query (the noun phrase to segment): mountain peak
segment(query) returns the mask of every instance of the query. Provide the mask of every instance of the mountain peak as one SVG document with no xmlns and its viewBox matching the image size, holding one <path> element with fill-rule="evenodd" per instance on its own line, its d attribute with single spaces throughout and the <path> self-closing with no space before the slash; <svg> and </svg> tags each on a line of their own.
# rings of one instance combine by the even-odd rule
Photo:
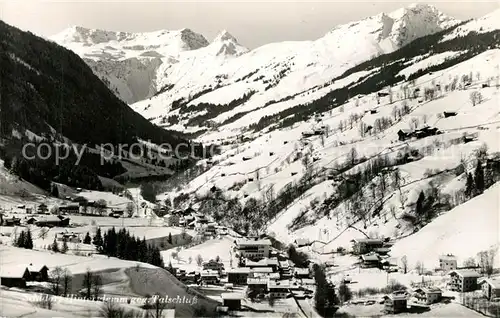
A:
<svg viewBox="0 0 500 318">
<path fill-rule="evenodd" d="M 213 42 L 232 41 L 230 42 L 238 43 L 237 39 L 226 30 L 223 30 L 218 33 L 218 35 L 214 38 Z"/>
<path fill-rule="evenodd" d="M 185 28 L 180 30 L 181 39 L 185 45 L 185 48 L 189 50 L 194 50 L 207 46 L 209 43 L 206 38 L 202 35 L 193 31 L 189 28 Z"/>
</svg>

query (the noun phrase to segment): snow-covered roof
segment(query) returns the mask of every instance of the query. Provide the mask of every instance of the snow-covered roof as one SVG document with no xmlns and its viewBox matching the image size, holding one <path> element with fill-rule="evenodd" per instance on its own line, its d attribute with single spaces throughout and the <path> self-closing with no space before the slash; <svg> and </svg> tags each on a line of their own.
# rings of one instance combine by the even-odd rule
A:
<svg viewBox="0 0 500 318">
<path fill-rule="evenodd" d="M 265 258 L 255 262 L 256 261 L 246 260 L 245 265 L 247 267 L 264 267 L 271 266 L 275 265 L 276 267 L 278 265 L 278 261 L 277 258 Z"/>
<path fill-rule="evenodd" d="M 0 277 L 7 278 L 23 278 L 27 272 L 29 276 L 29 271 L 27 267 L 25 266 L 18 265 L 16 266 L 0 266 Z"/>
<path fill-rule="evenodd" d="M 442 293 L 442 290 L 440 288 L 434 287 L 429 287 L 427 288 L 418 288 L 413 291 L 418 292 L 422 292 L 426 294 L 441 293 Z"/>
<path fill-rule="evenodd" d="M 246 267 L 240 267 L 238 268 L 234 268 L 227 270 L 227 273 L 240 274 L 249 274 L 251 270 L 250 268 Z"/>
<path fill-rule="evenodd" d="M 256 273 L 272 273 L 273 271 L 274 270 L 270 267 L 255 267 L 257 268 L 253 268 L 252 267 L 251 272 Z"/>
<path fill-rule="evenodd" d="M 227 300 L 240 300 L 244 298 L 244 296 L 242 294 L 238 293 L 222 293 L 221 296 L 222 299 Z"/>
<path fill-rule="evenodd" d="M 254 240 L 246 239 L 242 239 L 237 241 L 237 245 L 251 246 L 253 245 L 270 246 L 272 245 L 270 240 L 268 239 Z"/>
<path fill-rule="evenodd" d="M 309 244 L 310 240 L 306 238 L 297 238 L 296 240 L 295 238 L 295 243 L 298 245 L 305 245 Z"/>
<path fill-rule="evenodd" d="M 201 273 L 201 277 L 208 277 L 217 276 L 218 278 L 219 274 L 217 271 L 207 270 L 206 271 L 202 271 Z"/>
<path fill-rule="evenodd" d="M 380 257 L 376 254 L 364 254 L 366 255 L 362 255 L 361 257 L 363 261 L 379 261 L 380 259 Z"/>
<path fill-rule="evenodd" d="M 380 239 L 374 239 L 366 238 L 364 239 L 356 239 L 352 240 L 356 243 L 374 244 L 379 244 L 384 242 Z"/>
<path fill-rule="evenodd" d="M 448 275 L 454 274 L 458 275 L 462 277 L 466 277 L 471 278 L 475 277 L 477 278 L 481 276 L 480 274 L 475 271 L 471 270 L 453 270 L 448 273 Z"/>
<path fill-rule="evenodd" d="M 31 264 L 27 267 L 30 272 L 39 272 L 43 270 L 44 268 L 48 269 L 48 267 L 46 265 L 42 264 L 37 264 L 29 263 Z"/>
<path fill-rule="evenodd" d="M 447 255 L 441 255 L 439 258 L 439 260 L 448 261 L 455 261 L 457 260 L 456 256 L 449 254 Z"/>
<path fill-rule="evenodd" d="M 300 275 L 308 275 L 310 272 L 308 268 L 295 268 L 295 274 Z"/>
<path fill-rule="evenodd" d="M 291 285 L 289 280 L 283 280 L 279 281 L 268 281 L 268 289 L 275 288 L 290 288 L 290 284 Z"/>
<path fill-rule="evenodd" d="M 486 282 L 487 283 L 494 289 L 500 289 L 500 277 L 497 277 L 493 278 L 483 278 L 478 281 L 478 284 L 482 284 Z"/>
<path fill-rule="evenodd" d="M 267 285 L 268 279 L 262 278 L 247 278 L 247 285 Z"/>
</svg>

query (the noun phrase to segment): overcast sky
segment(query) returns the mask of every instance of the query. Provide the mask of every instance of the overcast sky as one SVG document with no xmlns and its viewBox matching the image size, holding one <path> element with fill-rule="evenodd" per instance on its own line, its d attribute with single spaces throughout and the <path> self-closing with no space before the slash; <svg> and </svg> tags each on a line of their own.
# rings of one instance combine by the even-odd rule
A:
<svg viewBox="0 0 500 318">
<path fill-rule="evenodd" d="M 131 32 L 140 32 L 167 29 L 171 30 L 189 28 L 204 35 L 210 42 L 220 30 L 227 29 L 242 45 L 252 48 L 271 42 L 290 40 L 314 40 L 324 35 L 336 25 L 360 19 L 383 12 L 389 12 L 415 2 L 425 2 L 433 5 L 448 15 L 461 19 L 466 19 L 479 17 L 499 8 L 499 1 L 418 1 L 384 1 L 376 0 L 368 2 L 354 0 L 346 1 L 324 1 L 320 2 L 306 1 L 276 1 L 272 2 L 262 1 L 178 1 L 91 1 L 0 0 L 0 19 L 15 26 L 42 36 L 50 36 L 68 27 L 75 25 L 91 28 Z"/>
</svg>

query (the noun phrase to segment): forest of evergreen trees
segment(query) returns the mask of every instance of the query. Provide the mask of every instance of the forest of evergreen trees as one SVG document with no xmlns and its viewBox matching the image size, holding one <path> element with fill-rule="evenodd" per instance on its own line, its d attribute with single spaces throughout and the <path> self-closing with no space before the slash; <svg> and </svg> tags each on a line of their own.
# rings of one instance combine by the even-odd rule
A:
<svg viewBox="0 0 500 318">
<path fill-rule="evenodd" d="M 160 252 L 159 248 L 146 243 L 145 238 L 141 239 L 131 235 L 127 230 L 122 228 L 117 232 L 115 228 L 113 227 L 103 234 L 102 233 L 100 228 L 98 228 L 92 242 L 95 245 L 99 252 L 105 255 L 127 260 L 137 261 L 146 263 L 163 268 L 165 267 Z"/>
</svg>

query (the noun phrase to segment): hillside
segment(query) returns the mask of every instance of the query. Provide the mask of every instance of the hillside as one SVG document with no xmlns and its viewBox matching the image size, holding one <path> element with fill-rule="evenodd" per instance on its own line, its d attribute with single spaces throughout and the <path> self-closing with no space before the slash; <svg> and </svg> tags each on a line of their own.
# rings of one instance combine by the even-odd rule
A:
<svg viewBox="0 0 500 318">
<path fill-rule="evenodd" d="M 0 21 L 1 51 L 1 74 L 2 136 L 10 137 L 12 128 L 21 127 L 39 135 L 53 135 L 54 131 L 77 143 L 102 144 L 109 142 L 113 144 L 124 143 L 133 143 L 138 137 L 159 143 L 166 142 L 177 144 L 181 140 L 154 126 L 113 95 L 102 82 L 94 75 L 89 67 L 74 53 L 62 47 L 38 37 L 30 33 L 21 31 Z"/>
<path fill-rule="evenodd" d="M 158 159 L 158 144 L 165 144 L 173 149 L 181 143 L 189 146 L 190 142 L 156 126 L 134 111 L 112 93 L 106 86 L 76 54 L 56 44 L 10 26 L 0 21 L 0 153 L 0 158 L 4 159 L 6 168 L 15 174 L 47 191 L 51 191 L 50 181 L 55 181 L 72 186 L 98 190 L 104 189 L 98 177 L 116 178 L 120 181 L 137 178 L 170 176 L 180 166 L 174 158 Z M 26 156 L 37 155 L 38 147 L 50 145 L 42 155 L 35 156 L 36 160 L 26 160 L 19 155 L 24 146 L 28 144 Z M 130 155 L 129 148 L 134 144 L 141 147 L 134 160 Z M 155 148 L 152 152 L 146 154 L 146 148 Z"/>
<path fill-rule="evenodd" d="M 223 154 L 199 163 L 199 169 L 176 180 L 173 190 L 161 196 L 179 204 L 192 204 L 242 233 L 268 233 L 284 243 L 291 243 L 297 238 L 307 238 L 314 241 L 311 252 L 328 253 L 340 247 L 349 249 L 353 238 L 372 237 L 389 237 L 396 241 L 421 233 L 429 241 L 436 239 L 425 226 L 433 227 L 434 218 L 482 204 L 483 200 L 492 201 L 491 190 L 478 198 L 465 194 L 467 173 L 474 174 L 478 163 L 486 164 L 486 160 L 498 160 L 499 86 L 499 32 L 491 22 L 483 17 L 419 39 L 389 54 L 385 54 L 350 68 L 331 84 L 305 94 L 250 112 L 236 121 L 202 134 L 198 140 L 221 143 Z M 458 253 L 460 262 L 490 247 L 497 249 L 494 226 L 485 230 L 484 241 L 461 254 L 449 247 L 455 243 L 447 240 L 438 245 L 428 254 L 403 247 L 394 256 L 403 256 L 403 250 L 408 250 L 408 259 L 426 261 L 428 266 L 435 266 L 435 255 L 451 252 Z M 416 131 L 435 127 L 439 133 L 399 140 L 399 131 Z M 455 36 L 456 31 L 478 23 L 491 24 L 489 31 L 478 33 L 473 30 L 459 37 Z M 462 240 L 474 240 L 476 231 L 463 232 L 461 222 L 450 223 L 449 233 L 461 233 Z M 432 207 L 423 217 L 416 212 L 416 201 L 422 191 Z M 498 167 L 489 167 L 488 187 L 499 180 Z M 217 90 L 203 95 L 198 99 L 216 96 Z M 494 210 L 488 210 L 487 219 L 492 220 L 496 215 Z M 221 94 L 217 97 L 230 98 L 228 94 Z"/>
</svg>

